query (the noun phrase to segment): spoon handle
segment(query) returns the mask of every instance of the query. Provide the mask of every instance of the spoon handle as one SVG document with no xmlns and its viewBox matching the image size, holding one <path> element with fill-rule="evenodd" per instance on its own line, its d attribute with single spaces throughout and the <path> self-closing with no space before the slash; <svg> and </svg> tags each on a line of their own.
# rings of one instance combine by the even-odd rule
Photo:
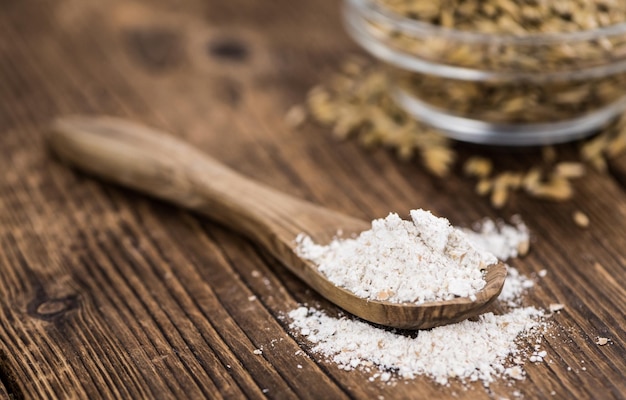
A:
<svg viewBox="0 0 626 400">
<path fill-rule="evenodd" d="M 129 187 L 203 214 L 247 236 L 263 245 L 292 269 L 302 263 L 288 263 L 293 256 L 294 240 L 298 233 L 305 232 L 318 238 L 327 240 L 346 223 L 350 224 L 356 220 L 284 194 L 246 178 L 174 137 L 147 127 L 117 118 L 76 116 L 63 118 L 55 121 L 49 140 L 52 148 L 62 159 L 88 172 L 110 181 Z M 301 276 L 302 271 L 295 270 L 296 275 Z"/>
</svg>

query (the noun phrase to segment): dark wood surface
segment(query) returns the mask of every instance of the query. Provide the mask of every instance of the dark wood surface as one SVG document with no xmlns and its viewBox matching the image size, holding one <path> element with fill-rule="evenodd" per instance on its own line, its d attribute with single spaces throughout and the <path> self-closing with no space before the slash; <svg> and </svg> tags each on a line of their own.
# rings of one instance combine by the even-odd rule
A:
<svg viewBox="0 0 626 400">
<path fill-rule="evenodd" d="M 302 102 L 308 89 L 324 79 L 348 53 L 360 53 L 341 28 L 338 1 L 64 0 L 1 0 L 0 5 L 0 396 L 11 398 L 327 398 L 513 398 L 516 391 L 525 398 L 626 398 L 626 251 L 626 156 L 614 160 L 608 173 L 591 172 L 576 182 L 574 200 L 558 204 L 518 195 L 498 212 L 473 191 L 473 183 L 456 173 L 444 180 L 429 175 L 416 163 L 402 163 L 386 150 L 364 150 L 353 141 L 337 143 L 326 129 L 310 123 L 294 131 L 283 119 L 291 105 Z M 545 268 L 549 272 L 527 295 L 524 303 L 546 308 L 551 302 L 564 304 L 544 342 L 550 362 L 527 366 L 528 379 L 509 386 L 503 380 L 486 389 L 479 385 L 441 387 L 425 377 L 392 385 L 368 381 L 366 373 L 343 371 L 309 351 L 306 343 L 289 332 L 284 315 L 302 302 L 333 310 L 270 256 L 226 227 L 125 189 L 105 184 L 61 165 L 47 150 L 45 139 L 51 119 L 73 113 L 118 115 L 171 132 L 240 172 L 287 193 L 366 220 L 421 207 L 447 217 L 455 224 L 467 225 L 485 216 L 507 218 L 519 212 L 534 235 L 529 256 L 511 263 L 529 276 Z M 491 152 L 505 168 L 527 167 L 537 155 L 531 150 L 500 150 Z M 579 208 L 591 218 L 589 229 L 577 228 L 570 215 Z M 486 151 L 472 146 L 459 146 L 461 154 Z M 611 338 L 608 346 L 595 345 L 597 336 Z M 558 150 L 575 157 L 575 144 Z"/>
</svg>

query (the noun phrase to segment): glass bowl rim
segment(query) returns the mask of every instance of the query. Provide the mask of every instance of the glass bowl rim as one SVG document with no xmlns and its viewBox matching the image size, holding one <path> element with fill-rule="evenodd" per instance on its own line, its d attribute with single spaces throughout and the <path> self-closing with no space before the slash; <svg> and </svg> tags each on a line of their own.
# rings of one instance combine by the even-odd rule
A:
<svg viewBox="0 0 626 400">
<path fill-rule="evenodd" d="M 396 13 L 378 4 L 373 0 L 345 0 L 363 12 L 401 28 L 402 32 L 418 36 L 425 34 L 451 38 L 461 42 L 482 42 L 492 44 L 512 44 L 540 46 L 552 43 L 564 44 L 565 43 L 590 41 L 605 37 L 626 34 L 626 22 L 610 25 L 605 27 L 569 32 L 530 33 L 526 35 L 501 34 L 467 31 L 444 27 L 406 17 Z"/>
</svg>

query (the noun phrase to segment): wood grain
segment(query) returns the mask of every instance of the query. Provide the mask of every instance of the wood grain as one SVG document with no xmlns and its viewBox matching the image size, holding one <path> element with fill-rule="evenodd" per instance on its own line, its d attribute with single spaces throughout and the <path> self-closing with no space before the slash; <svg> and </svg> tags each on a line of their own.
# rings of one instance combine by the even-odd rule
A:
<svg viewBox="0 0 626 400">
<path fill-rule="evenodd" d="M 365 150 L 352 141 L 337 143 L 326 129 L 308 123 L 296 132 L 283 121 L 286 112 L 348 54 L 360 52 L 341 29 L 338 1 L 278 1 L 73 0 L 1 0 L 0 5 L 0 286 L 0 394 L 15 398 L 367 398 L 513 398 L 516 391 L 526 398 L 626 399 L 626 292 L 623 282 L 626 271 L 626 170 L 624 156 L 612 162 L 609 175 L 592 172 L 575 184 L 576 196 L 571 202 L 553 203 L 517 196 L 504 210 L 496 211 L 473 191 L 472 183 L 456 174 L 445 180 L 435 179 L 414 163 L 401 163 L 385 150 Z M 547 270 L 525 299 L 525 304 L 542 307 L 561 302 L 567 307 L 554 316 L 550 332 L 542 341 L 548 353 L 547 363 L 526 365 L 527 379 L 521 382 L 498 382 L 485 389 L 479 383 L 441 387 L 425 377 L 390 385 L 367 381 L 367 373 L 344 371 L 310 351 L 307 342 L 289 332 L 284 314 L 305 302 L 335 313 L 336 309 L 306 287 L 271 256 L 224 227 L 124 189 L 110 187 L 60 165 L 45 148 L 46 128 L 54 117 L 75 113 L 125 116 L 175 134 L 242 173 L 282 191 L 365 220 L 422 206 L 465 226 L 485 216 L 509 218 L 514 212 L 522 215 L 533 235 L 530 255 L 510 263 L 529 276 Z M 528 166 L 537 157 L 536 150 L 492 150 L 500 166 L 513 169 Z M 589 229 L 577 228 L 570 215 L 580 209 L 591 218 Z M 575 157 L 576 145 L 558 148 L 565 157 Z M 595 345 L 598 335 L 612 339 L 608 346 Z M 486 150 L 459 145 L 462 154 Z"/>
</svg>

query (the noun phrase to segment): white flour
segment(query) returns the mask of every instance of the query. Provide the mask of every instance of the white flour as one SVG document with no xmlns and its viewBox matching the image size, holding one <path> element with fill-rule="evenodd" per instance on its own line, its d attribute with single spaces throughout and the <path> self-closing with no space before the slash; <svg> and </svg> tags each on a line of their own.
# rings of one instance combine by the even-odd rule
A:
<svg viewBox="0 0 626 400">
<path fill-rule="evenodd" d="M 363 298 L 396 302 L 413 302 L 418 304 L 430 301 L 447 300 L 456 297 L 471 297 L 485 285 L 482 269 L 498 260 L 485 250 L 479 251 L 470 242 L 464 232 L 450 225 L 447 219 L 433 216 L 430 212 L 422 210 L 411 210 L 411 221 L 403 220 L 393 212 L 386 218 L 373 220 L 371 230 L 363 232 L 355 239 L 336 239 L 327 246 L 317 245 L 307 236 L 301 235 L 297 238 L 299 255 L 314 262 L 325 276 L 336 285 L 344 288 Z"/>
<path fill-rule="evenodd" d="M 417 332 L 410 336 L 405 332 L 383 329 L 347 316 L 335 318 L 312 308 L 300 307 L 290 312 L 290 328 L 307 338 L 312 344 L 311 351 L 322 355 L 345 370 L 360 369 L 370 374 L 370 380 L 388 381 L 395 376 L 409 379 L 419 375 L 429 376 L 438 383 L 445 384 L 454 377 L 464 381 L 482 381 L 486 387 L 497 378 L 504 376 L 513 379 L 524 379 L 523 365 L 525 361 L 538 362 L 535 353 L 542 355 L 542 360 L 547 354 L 535 347 L 533 355 L 522 354 L 515 341 L 522 336 L 539 336 L 545 324 L 542 320 L 543 312 L 533 307 L 520 308 L 520 297 L 524 290 L 532 286 L 533 281 L 520 274 L 516 269 L 509 267 L 507 279 L 499 300 L 503 306 L 511 307 L 505 315 L 483 314 L 475 321 L 468 321 Z M 509 239 L 498 238 L 490 228 L 482 241 L 488 251 L 492 246 L 503 255 L 511 256 L 518 244 L 511 229 L 502 230 L 502 224 L 499 231 L 507 235 Z M 528 239 L 528 230 L 518 224 L 517 237 Z"/>
<path fill-rule="evenodd" d="M 414 338 L 375 327 L 362 321 L 345 318 L 334 318 L 312 308 L 301 307 L 288 314 L 293 321 L 290 327 L 306 335 L 309 341 L 313 343 L 312 351 L 323 355 L 346 370 L 361 368 L 374 373 L 373 377 L 381 378 L 386 371 L 397 371 L 398 376 L 404 378 L 413 378 L 418 375 L 428 375 L 440 384 L 446 384 L 450 378 L 456 377 L 467 380 L 474 381 L 479 379 L 488 384 L 506 371 L 505 360 L 509 355 L 514 356 L 517 352 L 515 341 L 519 334 L 539 326 L 535 318 L 543 314 L 533 307 L 516 309 L 507 314 L 497 316 L 492 313 L 482 314 L 476 322 L 467 320 L 459 323 L 422 331 Z"/>
<path fill-rule="evenodd" d="M 475 247 L 481 250 L 490 252 L 500 260 L 505 261 L 510 258 L 514 258 L 520 255 L 524 255 L 528 251 L 529 235 L 528 229 L 519 216 L 514 216 L 512 221 L 515 225 L 509 225 L 501 221 L 494 221 L 490 219 L 485 219 L 475 224 L 474 230 L 466 229 L 462 229 L 466 234 Z"/>
<path fill-rule="evenodd" d="M 500 302 L 505 304 L 509 307 L 515 307 L 520 305 L 522 293 L 527 289 L 531 288 L 534 284 L 533 280 L 525 276 L 520 274 L 518 270 L 514 268 L 508 267 L 508 273 L 501 293 L 498 298 Z"/>
</svg>

